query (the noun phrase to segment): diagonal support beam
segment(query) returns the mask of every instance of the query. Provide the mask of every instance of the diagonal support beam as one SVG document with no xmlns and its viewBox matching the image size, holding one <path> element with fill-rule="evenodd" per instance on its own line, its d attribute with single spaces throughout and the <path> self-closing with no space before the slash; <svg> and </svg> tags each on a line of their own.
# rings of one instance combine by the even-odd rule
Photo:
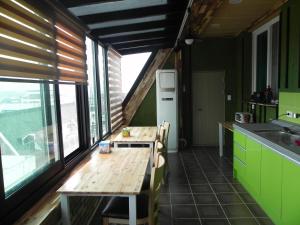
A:
<svg viewBox="0 0 300 225">
<path fill-rule="evenodd" d="M 144 77 L 135 91 L 128 103 L 123 110 L 124 122 L 125 125 L 129 125 L 134 116 L 153 84 L 154 84 L 156 75 L 156 70 L 162 68 L 170 55 L 172 51 L 172 49 L 162 49 L 164 50 L 159 50 L 156 56 L 153 61 L 150 65 Z"/>
</svg>

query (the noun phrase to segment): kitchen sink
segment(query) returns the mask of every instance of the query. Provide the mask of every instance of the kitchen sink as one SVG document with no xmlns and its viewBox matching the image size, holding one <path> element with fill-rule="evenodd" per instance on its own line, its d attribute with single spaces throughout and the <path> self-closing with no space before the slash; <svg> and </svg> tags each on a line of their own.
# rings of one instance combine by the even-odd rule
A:
<svg viewBox="0 0 300 225">
<path fill-rule="evenodd" d="M 278 144 L 285 145 L 295 148 L 295 147 L 300 149 L 300 134 L 298 133 L 290 133 L 285 131 L 279 130 L 259 130 L 255 131 L 257 134 L 269 140 Z"/>
</svg>

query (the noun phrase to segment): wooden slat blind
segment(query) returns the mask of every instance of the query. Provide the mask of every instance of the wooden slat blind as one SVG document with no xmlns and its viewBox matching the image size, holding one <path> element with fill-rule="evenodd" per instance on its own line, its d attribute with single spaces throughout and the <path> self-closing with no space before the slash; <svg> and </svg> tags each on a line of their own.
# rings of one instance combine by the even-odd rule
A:
<svg viewBox="0 0 300 225">
<path fill-rule="evenodd" d="M 60 80 L 78 82 L 86 82 L 85 57 L 84 33 L 75 33 L 68 29 L 63 24 L 58 22 L 55 25 L 54 18 L 54 14 L 49 15 L 40 10 L 37 6 L 33 6 L 29 0 L 0 0 L 0 77 L 15 77 L 30 78 L 46 80 Z M 49 9 L 54 12 L 56 9 Z"/>
<path fill-rule="evenodd" d="M 58 68 L 60 76 L 60 80 L 64 80 L 69 81 L 69 80 L 79 82 L 86 82 L 87 78 L 86 69 L 86 65 L 85 42 L 85 37 L 84 33 L 80 30 L 75 29 L 70 27 L 63 18 L 57 15 L 55 27 L 56 29 L 56 38 L 57 48 L 58 64 Z"/>
<path fill-rule="evenodd" d="M 109 47 L 107 56 L 108 58 L 108 67 L 109 89 L 110 106 L 111 124 L 111 130 L 114 131 L 118 128 L 123 124 L 122 100 L 122 87 L 121 66 L 121 56 L 118 52 L 111 48 L 110 49 Z"/>
<path fill-rule="evenodd" d="M 50 79 L 56 76 L 56 68 L 55 61 L 56 57 L 55 52 L 55 42 L 53 24 L 51 18 L 50 18 L 24 1 L 20 0 L 1 0 L 0 15 L 0 76 L 11 77 L 39 78 L 40 79 Z"/>
</svg>

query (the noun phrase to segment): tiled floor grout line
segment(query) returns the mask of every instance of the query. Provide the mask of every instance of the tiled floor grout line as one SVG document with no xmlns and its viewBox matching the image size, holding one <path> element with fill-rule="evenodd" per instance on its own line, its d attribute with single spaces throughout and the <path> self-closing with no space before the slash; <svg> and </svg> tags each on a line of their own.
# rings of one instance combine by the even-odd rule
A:
<svg viewBox="0 0 300 225">
<path fill-rule="evenodd" d="M 198 164 L 202 172 L 205 177 L 205 178 L 208 183 L 208 184 L 212 190 L 214 195 L 215 195 L 215 197 L 217 200 L 225 216 L 225 217 L 227 220 L 229 224 L 230 225 L 231 225 L 231 224 L 227 216 L 225 211 L 222 206 L 213 188 L 212 187 L 210 182 L 204 170 L 201 165 L 201 164 L 198 159 L 193 149 L 192 151 L 193 155 L 196 160 L 196 161 Z"/>
<path fill-rule="evenodd" d="M 210 155 L 208 152 L 207 154 L 209 157 L 213 162 L 217 168 L 222 174 L 225 178 L 230 186 L 232 187 L 234 191 L 237 195 L 240 200 L 241 200 L 244 205 L 249 211 L 257 223 L 259 225 L 261 224 L 257 219 L 253 212 L 252 211 L 245 202 L 244 199 L 242 199 L 240 195 L 236 190 L 234 186 L 233 186 L 229 180 L 224 174 L 222 170 L 220 169 L 218 165 L 215 161 Z M 233 164 L 232 165 L 233 167 Z"/>
<path fill-rule="evenodd" d="M 171 215 L 171 225 L 174 225 L 173 220 L 173 210 L 171 198 L 171 194 L 169 184 L 168 182 L 169 196 L 170 209 Z"/>
<path fill-rule="evenodd" d="M 187 179 L 188 185 L 191 192 L 192 198 L 194 203 L 194 207 L 195 206 L 198 217 L 200 224 L 201 225 L 202 225 L 202 218 L 201 220 L 200 216 L 197 206 L 194 196 L 190 183 L 189 178 L 187 175 L 186 169 L 184 163 L 184 161 L 183 161 L 181 153 L 179 153 L 179 158 L 180 156 L 181 163 L 183 167 L 185 175 Z"/>
</svg>

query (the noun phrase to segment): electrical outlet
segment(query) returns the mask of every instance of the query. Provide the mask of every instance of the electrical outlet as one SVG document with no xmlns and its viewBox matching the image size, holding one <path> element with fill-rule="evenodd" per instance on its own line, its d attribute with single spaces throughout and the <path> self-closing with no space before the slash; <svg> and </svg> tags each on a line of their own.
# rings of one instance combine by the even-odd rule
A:
<svg viewBox="0 0 300 225">
<path fill-rule="evenodd" d="M 294 117 L 294 113 L 290 111 L 287 111 L 286 113 L 287 117 L 292 118 Z"/>
</svg>

